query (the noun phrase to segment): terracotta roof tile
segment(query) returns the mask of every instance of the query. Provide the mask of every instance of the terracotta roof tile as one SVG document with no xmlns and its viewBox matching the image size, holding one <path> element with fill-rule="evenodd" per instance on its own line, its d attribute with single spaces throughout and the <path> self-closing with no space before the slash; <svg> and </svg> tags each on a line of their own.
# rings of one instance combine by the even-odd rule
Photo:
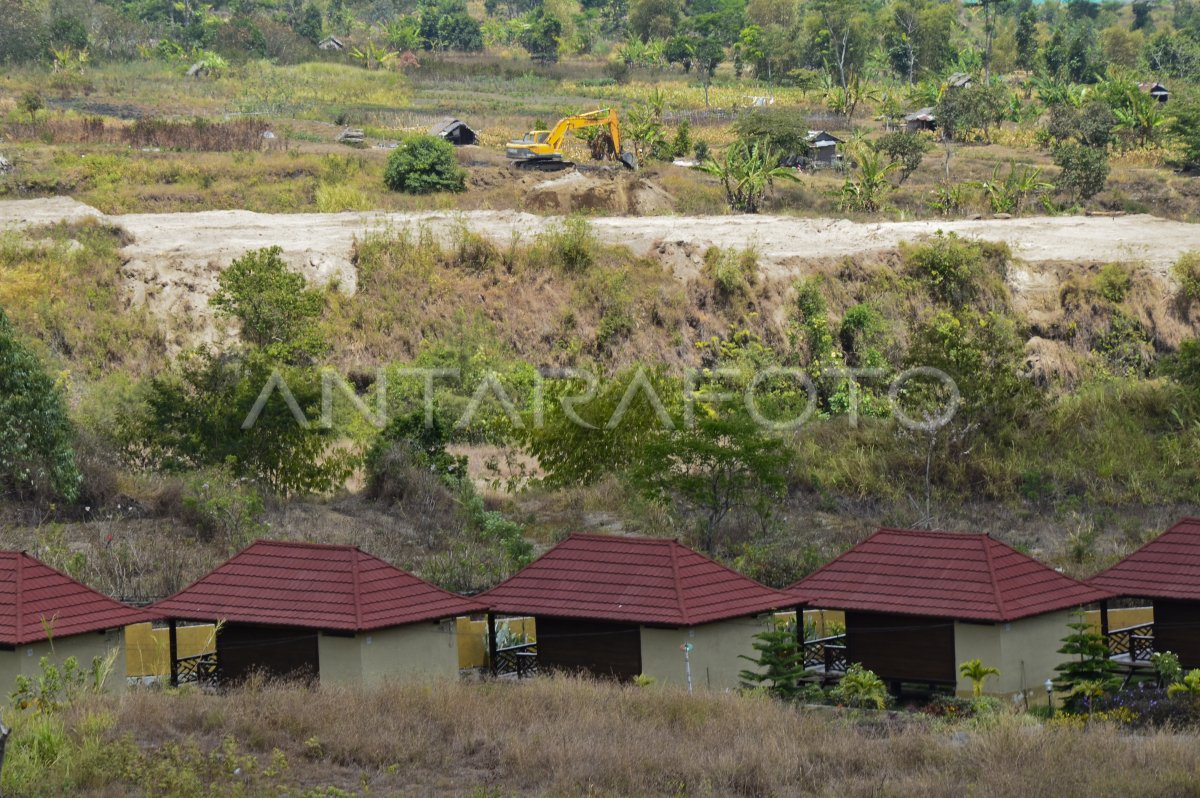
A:
<svg viewBox="0 0 1200 798">
<path fill-rule="evenodd" d="M 512 577 L 477 597 L 499 613 L 619 621 L 632 623 L 689 626 L 794 606 L 795 602 L 785 594 L 762 585 L 672 540 L 574 534 Z"/>
<path fill-rule="evenodd" d="M 1200 601 L 1200 518 L 1184 518 L 1168 530 L 1115 565 L 1088 580 L 1088 584 L 1110 591 L 1114 594 L 1129 597 L 1193 600 Z"/>
<path fill-rule="evenodd" d="M 1098 601 L 1108 595 L 1062 574 L 986 535 L 892 529 L 886 527 L 787 590 L 810 606 L 1001 622 Z"/>
<path fill-rule="evenodd" d="M 158 617 L 191 620 L 214 620 L 346 631 L 364 631 L 482 612 L 484 605 L 432 585 L 354 547 L 290 542 L 258 541 L 192 585 L 150 608 Z"/>
<path fill-rule="evenodd" d="M 47 627 L 54 638 L 100 631 L 149 620 L 150 616 L 143 610 L 125 605 L 100 593 L 22 552 L 0 550 L 0 643 L 16 646 L 47 639 Z"/>
</svg>

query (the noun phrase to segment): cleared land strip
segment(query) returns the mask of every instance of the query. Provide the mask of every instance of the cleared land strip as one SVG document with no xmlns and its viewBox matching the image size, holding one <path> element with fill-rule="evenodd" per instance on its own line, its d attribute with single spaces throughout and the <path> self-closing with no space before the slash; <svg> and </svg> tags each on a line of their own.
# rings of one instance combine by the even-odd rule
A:
<svg viewBox="0 0 1200 798">
<path fill-rule="evenodd" d="M 946 231 L 967 237 L 1006 242 L 1027 265 L 1013 270 L 1008 278 L 1019 302 L 1032 310 L 1052 300 L 1060 280 L 1075 264 L 1115 261 L 1138 263 L 1157 281 L 1167 280 L 1169 267 L 1183 251 L 1200 250 L 1200 226 L 1141 215 L 1114 217 L 1068 216 L 986 220 L 944 220 L 860 223 L 842 219 L 809 219 L 792 217 L 735 215 L 710 217 L 594 217 L 591 225 L 602 240 L 631 247 L 638 254 L 653 254 L 683 280 L 699 272 L 702 251 L 712 245 L 735 248 L 756 247 L 762 271 L 771 279 L 789 279 L 813 272 L 815 261 L 891 249 L 899 243 Z M 442 237 L 463 226 L 507 243 L 515 232 L 527 240 L 561 221 L 557 218 L 509 211 L 306 214 L 274 215 L 235 211 L 107 216 L 70 198 L 0 201 L 0 230 L 92 218 L 124 229 L 130 242 L 122 249 L 122 273 L 131 303 L 144 303 L 160 316 L 188 319 L 191 339 L 215 336 L 207 301 L 221 269 L 247 250 L 279 244 L 289 262 L 311 280 L 322 284 L 332 282 L 347 293 L 355 292 L 357 276 L 352 260 L 355 241 L 377 232 L 425 227 Z"/>
</svg>

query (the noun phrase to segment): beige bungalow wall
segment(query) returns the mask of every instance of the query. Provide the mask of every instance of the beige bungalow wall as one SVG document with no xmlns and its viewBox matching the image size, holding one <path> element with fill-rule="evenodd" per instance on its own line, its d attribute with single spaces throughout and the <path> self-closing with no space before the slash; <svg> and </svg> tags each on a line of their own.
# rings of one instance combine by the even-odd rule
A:
<svg viewBox="0 0 1200 798">
<path fill-rule="evenodd" d="M 89 633 L 58 638 L 51 641 L 42 641 L 19 647 L 12 651 L 0 651 L 0 695 L 6 696 L 14 690 L 17 675 L 22 674 L 33 678 L 41 674 L 40 659 L 44 656 L 60 667 L 70 657 L 75 657 L 81 669 L 90 671 L 93 657 L 106 658 L 112 649 L 117 651 L 112 671 L 104 688 L 111 692 L 119 692 L 125 689 L 123 629 L 114 629 L 103 632 Z"/>
<path fill-rule="evenodd" d="M 1031 697 L 1044 693 L 1044 680 L 1054 676 L 1054 668 L 1066 658 L 1056 652 L 1062 645 L 1062 638 L 1070 631 L 1067 625 L 1076 619 L 1073 611 L 1065 610 L 1031 617 L 1005 624 L 989 624 L 955 623 L 955 647 L 956 667 L 967 660 L 978 658 L 986 665 L 1000 669 L 1000 675 L 989 677 L 985 683 L 985 692 L 995 695 L 1012 695 L 1023 691 L 1031 691 Z M 972 689 L 971 681 L 960 676 L 957 686 L 958 695 L 970 696 Z"/>
<path fill-rule="evenodd" d="M 321 684 L 378 684 L 388 680 L 404 680 L 453 679 L 458 677 L 458 646 L 455 622 L 449 621 L 441 623 L 419 623 L 379 630 L 348 637 L 321 634 L 317 643 Z"/>
<path fill-rule="evenodd" d="M 642 627 L 640 637 L 643 675 L 653 677 L 657 684 L 686 687 L 687 681 L 682 645 L 690 642 L 693 647 L 689 654 L 694 688 L 720 690 L 737 688 L 739 684 L 738 674 L 742 670 L 753 667 L 752 663 L 740 658 L 740 655 L 756 656 L 753 645 L 755 635 L 771 627 L 770 615 L 726 620 L 698 626 L 669 629 Z"/>
</svg>

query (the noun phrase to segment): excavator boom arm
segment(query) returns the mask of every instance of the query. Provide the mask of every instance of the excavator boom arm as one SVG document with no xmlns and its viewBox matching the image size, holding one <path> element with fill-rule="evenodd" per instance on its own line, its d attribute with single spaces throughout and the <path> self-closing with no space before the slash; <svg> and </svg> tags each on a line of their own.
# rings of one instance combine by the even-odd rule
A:
<svg viewBox="0 0 1200 798">
<path fill-rule="evenodd" d="M 621 153 L 619 126 L 617 115 L 614 109 L 602 109 L 596 111 L 565 117 L 558 122 L 550 133 L 546 143 L 556 151 L 561 149 L 563 140 L 568 132 L 588 127 L 607 126 L 616 152 Z"/>
</svg>

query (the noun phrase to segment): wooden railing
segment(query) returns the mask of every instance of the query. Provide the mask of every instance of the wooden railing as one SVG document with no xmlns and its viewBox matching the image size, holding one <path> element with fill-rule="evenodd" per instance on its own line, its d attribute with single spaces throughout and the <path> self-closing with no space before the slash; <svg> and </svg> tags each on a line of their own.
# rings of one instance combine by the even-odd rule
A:
<svg viewBox="0 0 1200 798">
<path fill-rule="evenodd" d="M 1110 654 L 1114 657 L 1127 657 L 1132 662 L 1149 662 L 1154 652 L 1153 622 L 1150 622 L 1108 631 L 1107 642 Z"/>
<path fill-rule="evenodd" d="M 177 662 L 178 684 L 192 683 L 204 686 L 217 686 L 219 679 L 219 665 L 216 653 L 211 652 L 203 654 L 179 658 Z"/>
<path fill-rule="evenodd" d="M 497 649 L 495 653 L 495 665 L 494 672 L 496 676 L 503 676 L 514 675 L 519 679 L 527 678 L 537 675 L 538 671 L 536 645 L 536 641 Z"/>
<path fill-rule="evenodd" d="M 844 673 L 848 667 L 847 651 L 845 643 L 845 634 L 831 636 L 804 641 L 804 665 L 805 669 L 823 668 L 825 674 L 836 673 Z"/>
</svg>

